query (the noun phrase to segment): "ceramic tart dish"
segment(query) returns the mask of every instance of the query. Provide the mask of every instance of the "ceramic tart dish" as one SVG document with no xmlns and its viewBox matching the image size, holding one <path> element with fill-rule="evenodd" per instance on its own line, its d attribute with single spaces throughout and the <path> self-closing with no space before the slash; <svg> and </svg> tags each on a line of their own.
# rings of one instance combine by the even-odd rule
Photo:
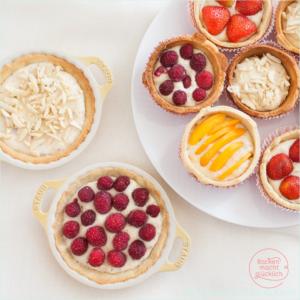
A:
<svg viewBox="0 0 300 300">
<path fill-rule="evenodd" d="M 184 114 L 198 112 L 201 108 L 212 105 L 218 98 L 222 91 L 225 77 L 225 71 L 227 67 L 227 58 L 210 42 L 201 33 L 192 35 L 178 36 L 161 42 L 155 49 L 150 56 L 143 74 L 143 83 L 150 93 L 155 102 L 165 110 L 178 114 Z"/>
<path fill-rule="evenodd" d="M 266 119 L 276 117 L 284 114 L 294 109 L 297 103 L 299 95 L 300 79 L 300 75 L 296 60 L 286 52 L 274 47 L 267 45 L 254 45 L 246 48 L 234 57 L 228 69 L 227 77 L 228 83 L 228 90 L 232 101 L 244 112 L 254 117 Z"/>
<path fill-rule="evenodd" d="M 46 52 L 31 52 L 6 59 L 0 66 L 0 159 L 19 167 L 30 169 L 47 169 L 59 166 L 69 161 L 76 156 L 87 146 L 94 136 L 100 121 L 102 105 L 104 100 L 112 85 L 112 75 L 107 66 L 97 57 L 72 58 L 63 54 Z M 103 85 L 99 85 L 89 69 L 89 65 L 96 65 L 103 73 L 106 81 Z"/>
<path fill-rule="evenodd" d="M 48 181 L 41 185 L 37 192 L 33 202 L 33 213 L 45 229 L 53 255 L 64 270 L 75 279 L 87 285 L 98 288 L 121 288 L 136 284 L 158 271 L 175 271 L 182 266 L 188 255 L 190 244 L 190 239 L 184 230 L 177 224 L 172 207 L 167 195 L 154 178 L 138 168 L 126 164 L 116 163 L 102 163 L 88 167 L 66 180 L 54 180 Z M 44 195 L 48 189 L 57 189 L 56 195 L 48 212 L 42 212 L 41 207 Z M 181 253 L 175 262 L 170 262 L 168 258 L 176 237 L 183 241 Z"/>
<path fill-rule="evenodd" d="M 272 5 L 271 0 L 190 0 L 190 12 L 195 28 L 216 45 L 227 48 L 237 48 L 246 46 L 252 44 L 262 38 L 269 27 L 272 15 Z"/>
</svg>

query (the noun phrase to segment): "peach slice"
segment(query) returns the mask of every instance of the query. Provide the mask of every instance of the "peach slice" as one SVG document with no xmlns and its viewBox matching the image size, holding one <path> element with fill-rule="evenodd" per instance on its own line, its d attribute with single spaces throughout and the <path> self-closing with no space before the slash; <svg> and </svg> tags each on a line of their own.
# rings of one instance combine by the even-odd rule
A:
<svg viewBox="0 0 300 300">
<path fill-rule="evenodd" d="M 221 129 L 223 129 L 225 127 L 231 126 L 235 126 L 235 125 L 240 123 L 240 120 L 234 119 L 228 119 L 223 122 L 219 124 L 212 128 L 212 130 L 207 134 L 211 135 L 215 133 Z"/>
</svg>

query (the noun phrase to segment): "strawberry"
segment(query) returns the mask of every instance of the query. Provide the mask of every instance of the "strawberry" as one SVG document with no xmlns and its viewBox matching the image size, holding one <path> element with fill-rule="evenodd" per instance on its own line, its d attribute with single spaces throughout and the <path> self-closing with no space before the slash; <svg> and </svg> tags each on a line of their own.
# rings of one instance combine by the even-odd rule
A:
<svg viewBox="0 0 300 300">
<path fill-rule="evenodd" d="M 300 162 L 300 155 L 299 151 L 300 141 L 298 138 L 291 146 L 289 150 L 289 156 L 292 161 L 296 162 Z"/>
<path fill-rule="evenodd" d="M 238 14 L 231 16 L 231 17 L 227 25 L 227 36 L 229 41 L 232 42 L 237 42 L 245 40 L 255 33 L 257 30 L 255 23 L 251 21 L 251 20 L 244 16 L 239 14 Z"/>
<path fill-rule="evenodd" d="M 233 4 L 234 0 L 217 0 L 217 2 L 223 6 L 227 7 L 231 7 Z"/>
<path fill-rule="evenodd" d="M 236 7 L 235 7 L 238 12 L 246 16 L 254 15 L 260 11 L 262 10 L 263 2 L 262 0 L 237 0 L 236 3 Z"/>
<path fill-rule="evenodd" d="M 267 165 L 267 176 L 273 180 L 279 180 L 290 174 L 293 170 L 293 164 L 289 157 L 285 154 L 284 153 L 281 153 L 274 155 L 270 160 Z"/>
<path fill-rule="evenodd" d="M 202 15 L 204 23 L 209 33 L 213 35 L 217 35 L 222 32 L 225 27 L 227 24 L 230 18 L 230 13 L 228 9 L 224 7 L 218 6 L 204 6 L 202 10 Z"/>
<path fill-rule="evenodd" d="M 294 176 L 293 175 L 286 177 L 281 183 L 279 189 L 282 195 L 288 199 L 291 200 L 298 200 L 300 196 L 300 179 L 298 176 Z"/>
</svg>

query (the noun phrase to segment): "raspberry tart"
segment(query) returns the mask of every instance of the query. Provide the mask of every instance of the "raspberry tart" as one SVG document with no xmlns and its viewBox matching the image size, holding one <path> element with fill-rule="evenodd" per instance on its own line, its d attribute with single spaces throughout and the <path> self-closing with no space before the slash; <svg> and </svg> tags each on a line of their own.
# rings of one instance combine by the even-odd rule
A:
<svg viewBox="0 0 300 300">
<path fill-rule="evenodd" d="M 261 158 L 258 176 L 264 194 L 274 203 L 285 208 L 296 211 L 300 211 L 300 159 L 299 148 L 300 144 L 299 140 L 300 136 L 300 129 L 296 129 L 284 133 L 276 137 L 265 150 Z"/>
<path fill-rule="evenodd" d="M 185 114 L 199 111 L 202 107 L 209 106 L 213 104 L 222 92 L 227 64 L 227 60 L 225 56 L 219 52 L 217 48 L 200 34 L 195 34 L 191 36 L 180 36 L 161 42 L 151 55 L 147 64 L 146 69 L 143 74 L 143 83 L 150 93 L 155 102 L 163 108 L 168 111 L 179 114 Z"/>
<path fill-rule="evenodd" d="M 192 174 L 197 180 L 203 183 L 219 187 L 227 187 L 236 185 L 248 178 L 253 172 L 256 165 L 257 165 L 260 153 L 260 139 L 256 123 L 244 113 L 227 106 L 220 106 L 212 108 L 205 108 L 187 125 L 181 142 L 180 155 L 184 165 L 188 172 Z"/>
<path fill-rule="evenodd" d="M 272 14 L 272 7 L 271 0 L 206 0 L 202 1 L 198 0 L 190 0 L 190 6 L 193 22 L 197 30 L 204 34 L 207 38 L 217 45 L 222 47 L 231 48 L 236 48 L 245 46 L 253 43 L 262 38 L 269 26 Z"/>
</svg>

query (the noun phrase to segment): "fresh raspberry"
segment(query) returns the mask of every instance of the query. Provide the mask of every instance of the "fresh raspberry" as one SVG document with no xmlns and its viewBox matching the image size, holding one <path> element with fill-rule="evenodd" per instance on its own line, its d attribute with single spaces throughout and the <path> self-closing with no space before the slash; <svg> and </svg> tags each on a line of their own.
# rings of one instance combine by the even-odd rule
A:
<svg viewBox="0 0 300 300">
<path fill-rule="evenodd" d="M 152 217 L 157 217 L 160 212 L 160 207 L 156 205 L 152 204 L 148 206 L 146 210 L 146 213 Z"/>
<path fill-rule="evenodd" d="M 145 188 L 137 188 L 132 192 L 132 196 L 136 205 L 141 207 L 145 205 L 149 198 L 149 191 Z"/>
<path fill-rule="evenodd" d="M 159 77 L 161 74 L 166 73 L 167 70 L 162 66 L 160 66 L 155 70 L 154 75 L 157 77 Z"/>
<path fill-rule="evenodd" d="M 196 81 L 199 87 L 203 89 L 207 90 L 211 88 L 213 84 L 213 74 L 208 71 L 203 71 L 196 74 Z"/>
<path fill-rule="evenodd" d="M 105 255 L 104 251 L 100 248 L 96 247 L 98 248 L 93 248 L 89 255 L 88 259 L 88 263 L 92 266 L 94 267 L 98 267 L 102 265 L 103 264 L 105 259 Z"/>
<path fill-rule="evenodd" d="M 192 95 L 193 99 L 197 102 L 202 101 L 204 98 L 205 100 L 206 95 L 206 91 L 202 88 L 197 88 L 193 91 Z"/>
<path fill-rule="evenodd" d="M 103 190 L 110 190 L 113 186 L 114 182 L 112 178 L 108 176 L 103 176 L 98 179 L 97 184 L 98 189 Z"/>
<path fill-rule="evenodd" d="M 127 218 L 127 222 L 131 225 L 135 227 L 139 227 L 143 226 L 146 222 L 148 217 L 147 217 L 146 213 L 142 210 L 137 209 L 130 212 Z"/>
<path fill-rule="evenodd" d="M 145 224 L 139 231 L 139 237 L 144 240 L 146 241 L 150 241 L 154 238 L 156 234 L 156 230 L 154 226 L 153 225 L 148 223 L 149 224 Z"/>
<path fill-rule="evenodd" d="M 82 225 L 87 226 L 88 226 L 94 223 L 94 222 L 96 218 L 96 214 L 93 210 L 89 209 L 90 210 L 87 210 L 81 214 L 81 221 Z"/>
<path fill-rule="evenodd" d="M 135 240 L 134 243 L 133 241 L 129 247 L 128 254 L 133 258 L 131 259 L 137 260 L 144 256 L 145 252 L 146 252 L 146 248 L 144 243 L 140 240 Z"/>
<path fill-rule="evenodd" d="M 127 259 L 125 254 L 124 253 L 119 251 L 112 250 L 108 252 L 108 262 L 111 266 L 116 267 L 121 267 L 125 264 Z"/>
<path fill-rule="evenodd" d="M 112 207 L 112 197 L 110 193 L 106 191 L 101 191 L 97 193 L 96 193 L 94 201 L 94 206 L 97 212 L 101 214 L 106 214 Z"/>
<path fill-rule="evenodd" d="M 125 176 L 120 176 L 115 180 L 114 185 L 115 190 L 117 190 L 119 192 L 123 192 L 127 188 L 130 183 L 130 181 L 129 177 Z"/>
<path fill-rule="evenodd" d="M 165 51 L 160 57 L 160 60 L 161 64 L 165 67 L 171 67 L 176 64 L 178 60 L 178 56 L 176 52 L 172 50 L 167 50 L 169 51 Z"/>
<path fill-rule="evenodd" d="M 184 67 L 181 65 L 177 64 L 175 65 L 169 69 L 168 74 L 170 78 L 173 82 L 177 82 L 182 81 L 185 76 L 186 76 L 186 72 Z"/>
<path fill-rule="evenodd" d="M 129 202 L 128 196 L 126 194 L 122 193 L 117 193 L 113 198 L 113 206 L 116 210 L 120 211 L 125 210 Z"/>
<path fill-rule="evenodd" d="M 86 186 L 82 188 L 78 191 L 78 196 L 81 201 L 84 202 L 89 202 L 93 200 L 95 195 L 95 194 L 92 188 L 88 186 Z"/>
<path fill-rule="evenodd" d="M 67 221 L 63 226 L 63 234 L 66 238 L 71 239 L 75 237 L 79 232 L 80 226 L 78 222 L 71 220 L 72 221 Z"/>
<path fill-rule="evenodd" d="M 174 89 L 174 84 L 171 80 L 168 80 L 164 81 L 164 82 L 160 84 L 159 89 L 160 93 L 165 96 L 169 95 L 170 94 L 171 94 Z"/>
<path fill-rule="evenodd" d="M 108 216 L 105 222 L 105 228 L 110 232 L 116 233 L 119 232 L 125 227 L 126 223 L 125 217 L 120 213 L 113 213 Z"/>
<path fill-rule="evenodd" d="M 175 91 L 172 97 L 172 99 L 175 105 L 180 106 L 185 104 L 187 100 L 187 96 L 185 92 L 180 90 L 176 90 L 178 91 Z"/>
<path fill-rule="evenodd" d="M 191 44 L 184 44 L 186 45 L 181 46 L 180 50 L 180 54 L 182 58 L 186 59 L 190 59 L 192 57 L 193 53 L 193 45 Z"/>
<path fill-rule="evenodd" d="M 285 154 L 283 153 L 279 153 L 272 157 L 269 161 L 267 165 L 267 173 L 268 177 L 274 180 L 279 180 L 285 177 L 290 174 L 293 170 L 293 163 L 289 157 Z"/>
<path fill-rule="evenodd" d="M 205 68 L 206 64 L 206 58 L 203 54 L 199 53 L 196 53 L 195 55 L 194 53 L 190 61 L 190 65 L 192 69 L 198 72 L 202 71 Z"/>
<path fill-rule="evenodd" d="M 105 245 L 107 241 L 107 236 L 105 230 L 100 226 L 94 226 L 92 227 L 91 227 L 87 230 L 86 235 L 87 240 L 92 246 L 96 246 L 100 247 Z"/>
<path fill-rule="evenodd" d="M 291 200 L 299 200 L 300 194 L 300 178 L 297 176 L 296 176 L 290 175 L 292 176 L 287 176 L 287 177 L 283 179 L 279 187 L 279 189 L 282 195 L 288 199 Z"/>
<path fill-rule="evenodd" d="M 292 161 L 296 162 L 300 162 L 300 152 L 299 154 L 300 141 L 298 138 L 291 146 L 289 150 L 289 156 Z"/>
<path fill-rule="evenodd" d="M 86 252 L 88 247 L 88 243 L 86 239 L 82 237 L 78 237 L 72 241 L 71 248 L 72 253 L 77 256 L 81 256 L 82 255 Z"/>
<path fill-rule="evenodd" d="M 127 248 L 128 244 L 128 242 L 130 238 L 129 234 L 126 232 L 118 232 L 114 237 L 112 242 L 113 244 L 114 249 L 118 251 L 125 250 Z"/>
<path fill-rule="evenodd" d="M 65 209 L 65 213 L 70 217 L 75 217 L 79 215 L 81 210 L 79 203 L 78 205 L 78 201 L 79 200 L 75 199 L 74 200 L 66 205 Z"/>
<path fill-rule="evenodd" d="M 187 75 L 187 76 L 184 77 L 182 81 L 184 88 L 189 88 L 191 85 L 191 77 Z"/>
</svg>

